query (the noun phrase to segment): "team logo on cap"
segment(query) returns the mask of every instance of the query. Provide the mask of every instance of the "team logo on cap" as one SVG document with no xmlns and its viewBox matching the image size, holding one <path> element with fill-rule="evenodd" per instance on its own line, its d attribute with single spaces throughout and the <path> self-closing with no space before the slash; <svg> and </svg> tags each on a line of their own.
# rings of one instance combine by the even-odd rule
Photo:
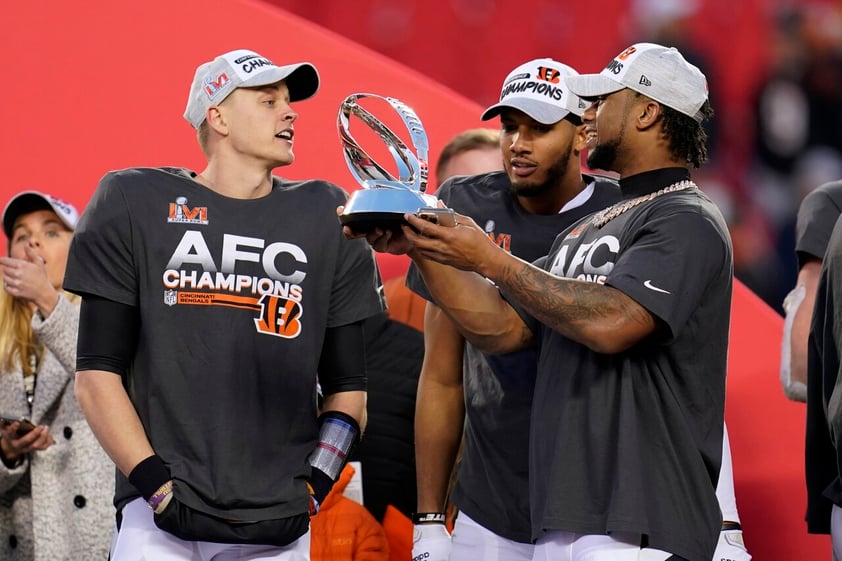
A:
<svg viewBox="0 0 842 561">
<path fill-rule="evenodd" d="M 539 66 L 536 75 L 537 79 L 546 81 L 552 83 L 559 83 L 560 79 L 560 71 L 554 68 L 542 66 Z"/>
<path fill-rule="evenodd" d="M 625 61 L 632 55 L 637 52 L 636 46 L 631 46 L 622 52 L 606 66 L 605 70 L 609 71 L 616 75 L 620 74 L 623 69 L 623 61 Z"/>
<path fill-rule="evenodd" d="M 621 60 L 625 60 L 628 58 L 638 50 L 635 46 L 630 46 L 622 52 L 617 56 L 617 59 Z"/>
</svg>

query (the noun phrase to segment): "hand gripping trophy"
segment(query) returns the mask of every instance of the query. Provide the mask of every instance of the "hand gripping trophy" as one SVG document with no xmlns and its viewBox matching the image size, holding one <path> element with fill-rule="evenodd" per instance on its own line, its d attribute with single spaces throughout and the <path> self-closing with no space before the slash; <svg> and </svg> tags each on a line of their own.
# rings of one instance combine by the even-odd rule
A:
<svg viewBox="0 0 842 561">
<path fill-rule="evenodd" d="M 350 226 L 354 231 L 365 232 L 377 228 L 386 230 L 399 228 L 405 213 L 420 213 L 430 220 L 434 215 L 441 224 L 447 221 L 441 218 L 443 212 L 452 217 L 450 209 L 437 209 L 437 197 L 426 193 L 428 174 L 428 140 L 422 124 L 412 109 L 397 99 L 368 93 L 357 93 L 349 96 L 342 102 L 337 119 L 337 126 L 346 162 L 355 179 L 362 185 L 363 189 L 355 191 L 350 197 L 340 218 L 341 224 Z M 395 177 L 370 157 L 350 133 L 350 122 L 352 114 L 370 127 L 385 142 L 397 165 L 399 178 Z M 358 100 L 368 97 L 380 99 L 388 103 L 400 116 L 409 133 L 415 152 L 411 151 L 402 139 L 358 103 Z"/>
</svg>

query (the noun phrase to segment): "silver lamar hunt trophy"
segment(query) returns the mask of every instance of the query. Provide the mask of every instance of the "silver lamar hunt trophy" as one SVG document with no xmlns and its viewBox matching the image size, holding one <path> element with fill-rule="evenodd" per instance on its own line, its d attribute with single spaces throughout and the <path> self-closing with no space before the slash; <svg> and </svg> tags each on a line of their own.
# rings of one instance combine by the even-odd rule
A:
<svg viewBox="0 0 842 561">
<path fill-rule="evenodd" d="M 347 97 L 341 104 L 337 120 L 337 126 L 346 162 L 351 172 L 363 188 L 354 192 L 349 199 L 340 218 L 341 223 L 359 232 L 369 231 L 376 227 L 384 229 L 399 229 L 404 213 L 416 213 L 420 210 L 436 207 L 437 197 L 425 193 L 428 176 L 428 140 L 422 124 L 412 109 L 397 99 L 366 93 L 356 93 Z M 400 177 L 396 178 L 371 158 L 359 145 L 350 133 L 350 118 L 352 114 L 373 129 L 386 144 L 396 163 Z M 358 100 L 367 97 L 385 100 L 398 113 L 408 130 L 417 155 L 413 153 L 397 135 L 369 112 L 358 104 Z"/>
</svg>

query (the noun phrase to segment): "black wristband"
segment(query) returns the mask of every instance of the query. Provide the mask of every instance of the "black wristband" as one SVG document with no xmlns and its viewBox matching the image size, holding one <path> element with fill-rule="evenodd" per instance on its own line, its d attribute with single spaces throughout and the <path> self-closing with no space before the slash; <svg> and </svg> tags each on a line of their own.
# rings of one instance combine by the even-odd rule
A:
<svg viewBox="0 0 842 561">
<path fill-rule="evenodd" d="M 334 481 L 326 474 L 317 468 L 312 467 L 309 482 L 313 490 L 313 495 L 320 504 L 322 503 L 327 496 L 334 485 Z"/>
<path fill-rule="evenodd" d="M 442 512 L 429 512 L 427 513 L 412 513 L 411 519 L 413 524 L 435 523 L 446 524 L 446 514 Z"/>
<path fill-rule="evenodd" d="M 172 478 L 169 470 L 161 458 L 155 454 L 143 460 L 133 468 L 128 477 L 130 482 L 141 494 L 146 501 L 150 499 L 160 487 Z"/>
<path fill-rule="evenodd" d="M 730 531 L 737 530 L 741 531 L 742 530 L 741 526 L 739 522 L 729 521 L 722 521 L 721 531 Z"/>
</svg>

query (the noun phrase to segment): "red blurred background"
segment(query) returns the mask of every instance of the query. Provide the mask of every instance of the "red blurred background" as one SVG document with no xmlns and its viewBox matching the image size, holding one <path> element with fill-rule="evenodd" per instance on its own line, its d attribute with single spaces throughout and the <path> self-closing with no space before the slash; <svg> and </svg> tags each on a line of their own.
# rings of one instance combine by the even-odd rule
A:
<svg viewBox="0 0 842 561">
<path fill-rule="evenodd" d="M 719 118 L 740 125 L 727 127 L 724 140 L 731 150 L 748 145 L 745 135 L 750 133 L 748 106 L 772 61 L 770 49 L 774 15 L 779 11 L 767 0 L 745 0 L 738 2 L 689 0 L 601 0 L 597 2 L 560 2 L 556 0 L 533 0 L 518 2 L 489 0 L 356 0 L 352 9 L 337 9 L 337 2 L 330 0 L 267 0 L 275 4 L 398 61 L 485 106 L 496 102 L 502 80 L 511 69 L 532 58 L 550 57 L 569 64 L 581 72 L 599 72 L 611 58 L 633 42 L 652 40 L 678 46 L 705 69 L 720 113 Z M 739 160 L 726 165 L 740 166 Z"/>
</svg>

